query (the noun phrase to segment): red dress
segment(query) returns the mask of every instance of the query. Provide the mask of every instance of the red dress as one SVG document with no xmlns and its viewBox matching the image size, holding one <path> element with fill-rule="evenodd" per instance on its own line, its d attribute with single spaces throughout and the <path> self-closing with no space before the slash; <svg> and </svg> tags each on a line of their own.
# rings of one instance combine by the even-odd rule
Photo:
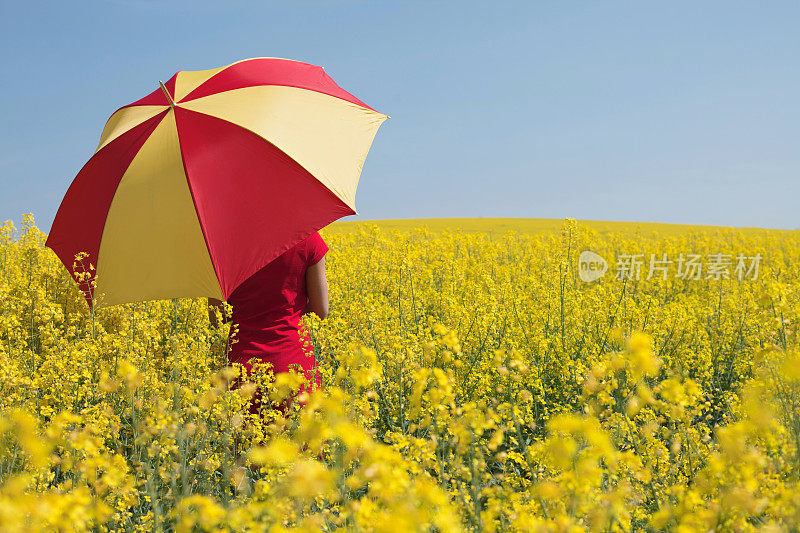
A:
<svg viewBox="0 0 800 533">
<path fill-rule="evenodd" d="M 249 278 L 234 291 L 227 300 L 232 307 L 232 324 L 238 324 L 237 342 L 232 344 L 227 359 L 232 363 L 241 363 L 250 373 L 253 363 L 260 361 L 273 363 L 275 374 L 288 371 L 291 365 L 298 365 L 316 387 L 322 387 L 318 372 L 312 372 L 316 366 L 315 356 L 309 340 L 305 344 L 303 339 L 308 339 L 308 333 L 300 324 L 300 319 L 307 307 L 308 297 L 305 274 L 308 267 L 318 263 L 329 249 L 318 232 L 314 232 L 279 256 Z M 257 412 L 261 398 L 256 397 L 251 404 L 251 412 Z"/>
</svg>

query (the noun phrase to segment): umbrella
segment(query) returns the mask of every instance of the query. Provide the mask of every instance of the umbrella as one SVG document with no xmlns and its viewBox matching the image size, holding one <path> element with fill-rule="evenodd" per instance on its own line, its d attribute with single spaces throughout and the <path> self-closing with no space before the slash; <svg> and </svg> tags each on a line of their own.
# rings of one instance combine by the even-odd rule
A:
<svg viewBox="0 0 800 533">
<path fill-rule="evenodd" d="M 211 297 L 224 300 L 246 279 L 300 240 L 341 217 L 356 214 L 355 194 L 364 161 L 381 123 L 388 118 L 338 86 L 321 67 L 302 62 L 276 58 L 254 58 L 206 71 L 180 71 L 145 97 L 115 111 L 105 125 L 97 149 L 72 182 L 58 210 L 46 242 L 80 284 L 90 306 L 99 307 L 146 300 L 187 297 Z"/>
</svg>

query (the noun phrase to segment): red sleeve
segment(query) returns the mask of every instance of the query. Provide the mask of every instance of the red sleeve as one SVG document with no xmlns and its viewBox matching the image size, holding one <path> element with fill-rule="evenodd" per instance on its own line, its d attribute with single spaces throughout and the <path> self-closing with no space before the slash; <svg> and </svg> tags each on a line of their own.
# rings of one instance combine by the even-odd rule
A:
<svg viewBox="0 0 800 533">
<path fill-rule="evenodd" d="M 329 249 L 327 245 L 317 231 L 313 233 L 307 238 L 306 261 L 307 266 L 313 265 L 319 262 L 324 256 Z"/>
</svg>

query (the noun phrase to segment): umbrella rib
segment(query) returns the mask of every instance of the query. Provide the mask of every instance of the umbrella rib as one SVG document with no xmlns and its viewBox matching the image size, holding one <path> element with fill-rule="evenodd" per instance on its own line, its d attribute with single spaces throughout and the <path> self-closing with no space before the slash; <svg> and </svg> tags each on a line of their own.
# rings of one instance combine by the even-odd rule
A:
<svg viewBox="0 0 800 533">
<path fill-rule="evenodd" d="M 178 147 L 185 177 L 191 200 L 195 208 L 195 212 L 197 216 L 199 226 L 205 242 L 210 261 L 215 273 L 220 290 L 223 294 L 225 300 L 223 281 L 222 274 L 213 253 L 212 254 L 210 241 L 207 232 L 204 221 L 197 207 L 197 202 L 195 192 L 190 179 L 186 163 L 183 147 L 181 141 L 179 131 L 177 127 L 177 114 L 176 117 L 176 133 L 178 141 Z"/>
</svg>

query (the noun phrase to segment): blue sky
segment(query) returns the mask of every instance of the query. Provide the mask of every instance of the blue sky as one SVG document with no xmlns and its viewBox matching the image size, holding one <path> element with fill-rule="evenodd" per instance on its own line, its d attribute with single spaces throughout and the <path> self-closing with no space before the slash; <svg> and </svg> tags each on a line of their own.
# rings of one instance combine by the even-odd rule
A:
<svg viewBox="0 0 800 533">
<path fill-rule="evenodd" d="M 203 70 L 253 56 L 285 57 L 321 65 L 344 88 L 392 118 L 381 127 L 364 166 L 356 201 L 360 219 L 443 217 L 517 217 L 644 221 L 800 229 L 800 2 L 490 2 L 243 1 L 86 0 L 79 2 L 5 2 L 0 13 L 0 35 L 4 65 L 0 90 L 0 222 L 31 211 L 46 232 L 70 182 L 92 154 L 106 120 L 114 110 L 147 94 L 179 70 Z"/>
</svg>

